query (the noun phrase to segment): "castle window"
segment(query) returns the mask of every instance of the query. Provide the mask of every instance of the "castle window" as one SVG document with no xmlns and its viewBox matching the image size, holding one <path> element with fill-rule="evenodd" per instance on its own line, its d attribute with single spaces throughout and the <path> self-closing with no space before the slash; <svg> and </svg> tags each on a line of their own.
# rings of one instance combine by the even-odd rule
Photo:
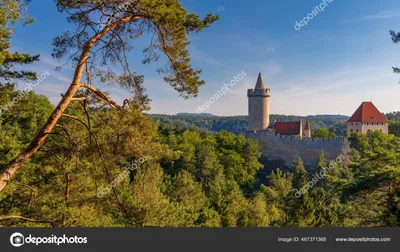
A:
<svg viewBox="0 0 400 252">
<path fill-rule="evenodd" d="M 353 133 L 353 129 L 351 129 L 351 133 Z"/>
<path fill-rule="evenodd" d="M 353 126 L 353 123 L 350 124 Z"/>
<path fill-rule="evenodd" d="M 356 132 L 358 132 L 358 129 L 356 129 Z"/>
</svg>

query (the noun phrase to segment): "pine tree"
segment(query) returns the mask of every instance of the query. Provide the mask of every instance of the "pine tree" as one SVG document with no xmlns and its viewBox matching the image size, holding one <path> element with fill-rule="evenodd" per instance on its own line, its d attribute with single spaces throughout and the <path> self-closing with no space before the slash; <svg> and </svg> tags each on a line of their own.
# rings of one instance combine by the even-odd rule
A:
<svg viewBox="0 0 400 252">
<path fill-rule="evenodd" d="M 21 152 L 0 176 L 0 192 L 6 187 L 7 181 L 13 178 L 24 162 L 37 152 L 58 122 L 76 96 L 79 89 L 83 88 L 113 108 L 122 110 L 124 106 L 119 105 L 95 87 L 93 81 L 104 82 L 110 84 L 116 84 L 132 93 L 131 99 L 127 99 L 125 103 L 130 103 L 130 107 L 144 110 L 148 108 L 149 98 L 144 94 L 143 76 L 131 71 L 125 55 L 132 47 L 130 43 L 143 35 L 145 31 L 152 33 L 157 39 L 144 50 L 146 57 L 143 63 L 155 62 L 162 53 L 168 59 L 166 67 L 158 70 L 165 75 L 164 79 L 185 98 L 197 95 L 198 87 L 205 83 L 199 76 L 201 71 L 192 67 L 187 47 L 189 43 L 188 34 L 200 31 L 208 27 L 220 17 L 209 14 L 203 19 L 193 13 L 188 13 L 178 0 L 152 0 L 134 1 L 125 11 L 121 12 L 117 9 L 121 1 L 116 0 L 107 1 L 107 4 L 92 0 L 83 2 L 75 0 L 57 0 L 58 11 L 69 13 L 68 21 L 77 24 L 77 31 L 70 33 L 66 32 L 61 36 L 56 37 L 53 42 L 54 46 L 53 57 L 60 59 L 72 51 L 72 58 L 76 67 L 70 86 L 45 124 L 25 150 Z M 103 29 L 98 30 L 94 19 L 106 17 L 118 12 Z M 110 71 L 105 71 L 97 66 L 110 66 L 118 64 L 122 67 L 123 74 L 118 75 Z M 83 82 L 84 69 L 87 83 Z"/>
<path fill-rule="evenodd" d="M 349 221 L 350 225 L 374 226 L 395 225 L 399 223 L 398 207 L 399 202 L 397 196 L 400 190 L 400 154 L 398 151 L 400 148 L 400 139 L 392 135 L 387 135 L 377 131 L 365 134 L 356 134 L 350 137 L 352 150 L 350 154 L 350 160 L 349 167 L 353 173 L 353 179 L 347 183 L 343 191 L 343 197 L 346 203 L 351 206 L 354 211 Z"/>
<path fill-rule="evenodd" d="M 21 54 L 17 52 L 13 53 L 10 50 L 11 47 L 10 40 L 13 33 L 14 26 L 21 21 L 26 25 L 33 23 L 34 19 L 27 14 L 27 4 L 31 1 L 23 0 L 2 0 L 0 7 L 0 76 L 0 80 L 14 82 L 18 79 L 31 80 L 37 80 L 36 73 L 28 71 L 18 71 L 12 70 L 12 67 L 18 64 L 21 65 L 30 64 L 39 60 L 39 55 L 32 56 L 28 54 Z"/>
<path fill-rule="evenodd" d="M 267 210 L 269 214 L 270 218 L 270 224 L 273 226 L 287 226 L 290 220 L 289 211 L 290 207 L 289 203 L 293 201 L 293 190 L 292 186 L 293 180 L 293 174 L 289 172 L 284 173 L 278 168 L 274 171 L 267 177 L 270 184 L 269 186 L 261 185 L 261 190 L 264 195 L 267 205 Z"/>
</svg>

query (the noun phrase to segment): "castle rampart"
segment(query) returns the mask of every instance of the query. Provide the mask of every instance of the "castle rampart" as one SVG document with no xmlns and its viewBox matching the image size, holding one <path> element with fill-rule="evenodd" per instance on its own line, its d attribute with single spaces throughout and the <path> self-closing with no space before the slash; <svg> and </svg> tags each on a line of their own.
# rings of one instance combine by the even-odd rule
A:
<svg viewBox="0 0 400 252">
<path fill-rule="evenodd" d="M 347 138 L 338 137 L 332 138 L 301 138 L 300 136 L 286 135 L 277 135 L 272 131 L 259 131 L 255 132 L 247 132 L 245 137 L 258 140 L 262 150 L 263 157 L 269 161 L 281 164 L 281 169 L 290 168 L 296 162 L 298 157 L 302 159 L 304 164 L 308 170 L 314 170 L 319 154 L 323 151 L 327 160 L 335 160 L 338 156 L 342 154 L 346 155 L 350 149 L 349 143 Z M 269 167 L 271 170 L 279 167 Z"/>
</svg>

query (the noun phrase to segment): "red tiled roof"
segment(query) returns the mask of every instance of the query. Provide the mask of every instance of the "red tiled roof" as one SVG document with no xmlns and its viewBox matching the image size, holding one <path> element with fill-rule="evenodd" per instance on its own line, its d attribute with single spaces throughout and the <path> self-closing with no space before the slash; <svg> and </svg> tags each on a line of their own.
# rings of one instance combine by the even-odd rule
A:
<svg viewBox="0 0 400 252">
<path fill-rule="evenodd" d="M 286 134 L 299 134 L 300 132 L 300 122 L 275 122 L 274 126 L 275 132 L 275 133 Z M 293 128 L 293 132 L 292 130 Z"/>
<path fill-rule="evenodd" d="M 354 113 L 348 121 L 349 122 L 377 122 L 384 123 L 388 122 L 386 119 L 374 105 L 372 102 L 363 102 L 359 107 Z"/>
<path fill-rule="evenodd" d="M 306 122 L 304 130 L 311 130 L 309 123 L 309 122 L 307 119 Z"/>
</svg>

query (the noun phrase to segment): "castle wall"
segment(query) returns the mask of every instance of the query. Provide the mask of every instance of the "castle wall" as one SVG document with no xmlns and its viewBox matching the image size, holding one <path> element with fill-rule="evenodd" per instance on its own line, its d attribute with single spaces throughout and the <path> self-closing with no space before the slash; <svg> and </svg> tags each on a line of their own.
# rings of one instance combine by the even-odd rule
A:
<svg viewBox="0 0 400 252">
<path fill-rule="evenodd" d="M 263 131 L 259 132 L 248 132 L 246 136 L 249 138 L 255 139 L 259 141 L 262 151 L 262 157 L 270 162 L 280 162 L 285 167 L 278 167 L 282 169 L 287 169 L 292 167 L 292 166 L 300 156 L 307 170 L 312 170 L 316 167 L 316 162 L 321 151 L 324 151 L 326 159 L 330 161 L 336 160 L 336 159 L 340 154 L 344 154 L 346 156 L 350 149 L 347 139 L 339 138 L 329 138 L 313 140 L 310 138 L 303 138 L 292 136 L 275 136 L 274 132 Z M 279 168 L 277 167 L 269 167 L 272 169 Z"/>
</svg>

